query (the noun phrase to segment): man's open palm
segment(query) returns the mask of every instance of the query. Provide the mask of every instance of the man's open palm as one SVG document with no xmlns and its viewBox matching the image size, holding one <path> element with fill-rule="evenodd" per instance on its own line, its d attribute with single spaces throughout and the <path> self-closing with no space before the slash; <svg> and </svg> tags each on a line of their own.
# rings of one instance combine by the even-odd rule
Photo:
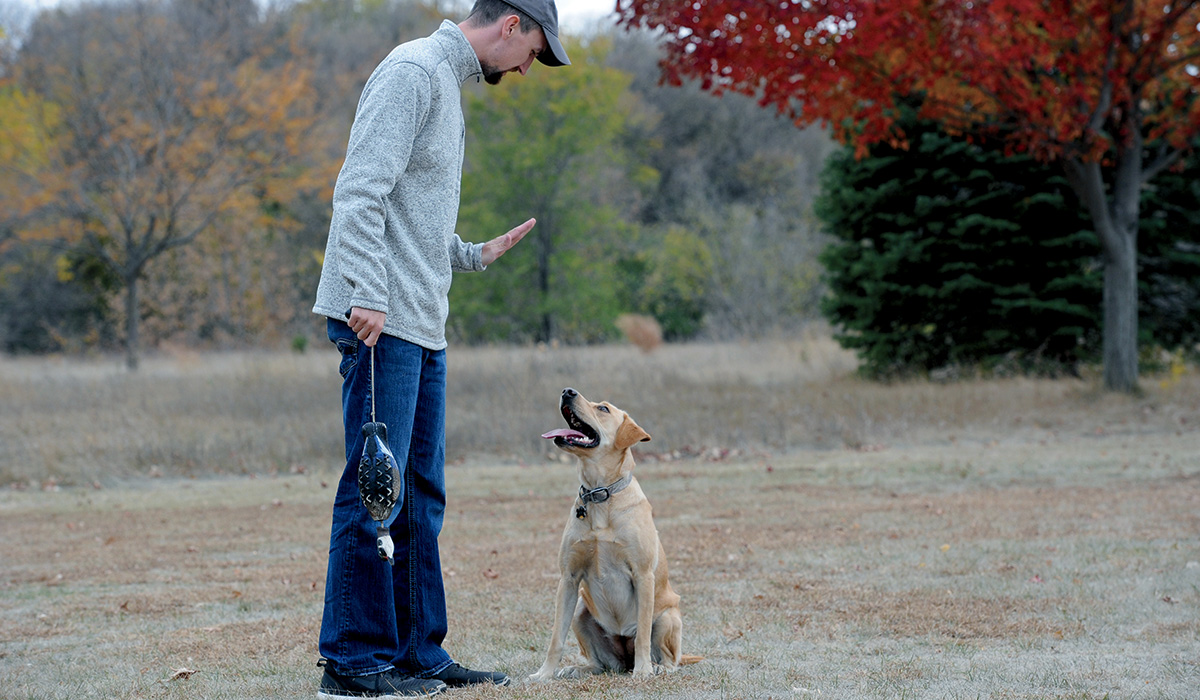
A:
<svg viewBox="0 0 1200 700">
<path fill-rule="evenodd" d="M 482 265 L 489 265 L 518 243 L 536 224 L 536 219 L 532 218 L 508 232 L 484 244 L 481 253 Z"/>
</svg>

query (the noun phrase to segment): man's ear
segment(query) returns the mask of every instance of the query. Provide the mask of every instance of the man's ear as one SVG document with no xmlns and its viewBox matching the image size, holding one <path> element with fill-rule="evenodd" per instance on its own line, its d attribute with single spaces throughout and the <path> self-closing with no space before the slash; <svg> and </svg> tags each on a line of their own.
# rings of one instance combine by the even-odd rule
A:
<svg viewBox="0 0 1200 700">
<path fill-rule="evenodd" d="M 630 418 L 626 416 L 616 433 L 615 440 L 615 445 L 617 449 L 624 450 L 639 442 L 651 440 L 651 436 Z"/>
<path fill-rule="evenodd" d="M 518 32 L 520 28 L 520 19 L 518 15 L 513 14 L 502 17 L 501 24 L 501 33 L 504 38 L 508 38 Z"/>
</svg>

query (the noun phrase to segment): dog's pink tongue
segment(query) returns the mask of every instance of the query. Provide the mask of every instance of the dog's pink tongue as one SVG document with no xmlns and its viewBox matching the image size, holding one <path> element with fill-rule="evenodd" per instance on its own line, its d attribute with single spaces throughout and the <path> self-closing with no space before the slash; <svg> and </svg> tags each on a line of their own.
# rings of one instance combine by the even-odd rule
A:
<svg viewBox="0 0 1200 700">
<path fill-rule="evenodd" d="M 552 439 L 558 437 L 569 438 L 567 437 L 583 438 L 587 437 L 583 433 L 573 430 L 563 428 L 565 429 L 556 429 L 543 434 L 541 437 L 547 439 Z"/>
</svg>

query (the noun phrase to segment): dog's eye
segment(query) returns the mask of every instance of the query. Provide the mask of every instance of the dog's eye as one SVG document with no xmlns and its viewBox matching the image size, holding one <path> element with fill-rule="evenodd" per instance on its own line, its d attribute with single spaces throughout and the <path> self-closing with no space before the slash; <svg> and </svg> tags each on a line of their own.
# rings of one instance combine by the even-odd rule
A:
<svg viewBox="0 0 1200 700">
<path fill-rule="evenodd" d="M 607 413 L 611 413 L 608 407 L 603 405 L 599 405 L 598 407 L 597 405 L 597 410 Z"/>
</svg>

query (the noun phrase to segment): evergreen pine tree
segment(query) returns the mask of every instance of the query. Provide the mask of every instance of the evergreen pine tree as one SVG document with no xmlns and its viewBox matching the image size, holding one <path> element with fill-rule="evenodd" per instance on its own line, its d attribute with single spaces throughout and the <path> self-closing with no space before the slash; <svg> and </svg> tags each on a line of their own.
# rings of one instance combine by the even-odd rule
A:
<svg viewBox="0 0 1200 700">
<path fill-rule="evenodd" d="M 1193 156 L 1181 170 L 1160 174 L 1143 195 L 1143 210 L 1151 213 L 1141 220 L 1139 228 L 1139 339 L 1143 347 L 1157 346 L 1172 350 L 1181 349 L 1192 355 L 1200 355 L 1200 158 Z"/>
<path fill-rule="evenodd" d="M 816 211 L 835 240 L 822 254 L 829 291 L 821 310 L 839 328 L 838 341 L 859 353 L 865 375 L 889 376 L 959 365 L 1010 366 L 1055 371 L 1068 368 L 1099 350 L 1098 318 L 1103 274 L 1096 258 L 1099 247 L 1064 178 L 1033 160 L 951 137 L 930 124 L 913 121 L 905 128 L 911 144 L 907 151 L 879 144 L 860 160 L 848 149 L 835 154 L 826 165 Z"/>
<path fill-rule="evenodd" d="M 932 125 L 908 116 L 909 149 L 877 144 L 860 160 L 847 148 L 827 160 L 815 211 L 835 240 L 821 254 L 829 290 L 821 310 L 839 329 L 838 342 L 859 352 L 864 375 L 886 377 L 963 365 L 1045 372 L 1071 371 L 1079 361 L 1098 359 L 1103 281 L 1098 242 L 1066 181 L 1055 168 L 1025 156 L 1008 154 L 998 147 L 947 135 Z M 1163 173 L 1144 194 L 1147 215 L 1139 228 L 1139 304 L 1141 345 L 1197 353 L 1200 341 L 1200 159 L 1193 158 L 1176 172 Z"/>
</svg>

